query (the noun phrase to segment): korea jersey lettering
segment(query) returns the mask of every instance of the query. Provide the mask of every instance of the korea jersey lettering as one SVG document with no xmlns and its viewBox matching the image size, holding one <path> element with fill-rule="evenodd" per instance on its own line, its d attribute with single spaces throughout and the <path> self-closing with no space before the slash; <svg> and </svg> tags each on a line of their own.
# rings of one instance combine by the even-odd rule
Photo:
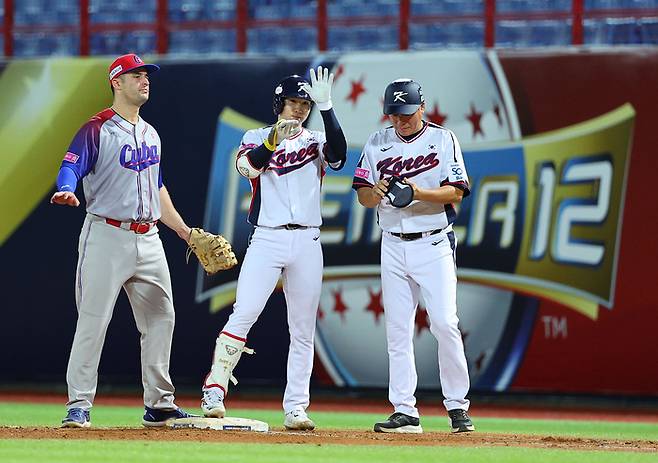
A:
<svg viewBox="0 0 658 463">
<path fill-rule="evenodd" d="M 322 224 L 320 203 L 321 199 L 321 184 L 327 164 L 324 158 L 326 139 L 324 132 L 303 129 L 298 135 L 279 144 L 270 161 L 261 175 L 251 180 L 252 198 L 247 221 L 255 226 L 276 227 L 288 224 L 295 224 L 313 227 L 318 227 Z M 243 137 L 237 158 L 246 155 L 248 151 L 261 145 L 269 136 L 271 126 L 247 131 Z M 336 170 L 342 166 L 340 162 L 330 166 Z"/>
<path fill-rule="evenodd" d="M 92 117 L 76 134 L 62 162 L 62 167 L 67 167 L 74 171 L 78 179 L 82 178 L 87 211 L 95 215 L 120 221 L 147 222 L 159 219 L 161 214 L 159 192 L 162 182 L 160 170 L 161 142 L 158 134 L 153 127 L 140 118 L 136 125 L 131 124 L 112 110 L 107 109 Z"/>
<path fill-rule="evenodd" d="M 452 185 L 464 191 L 464 197 L 470 193 L 467 174 L 459 144 L 454 134 L 449 130 L 435 124 L 426 122 L 422 130 L 412 140 L 406 140 L 399 136 L 392 126 L 373 133 L 364 147 L 353 178 L 353 189 L 357 190 L 362 187 L 372 187 L 382 178 L 387 179 L 394 175 L 407 179 L 422 189 L 434 189 L 444 185 Z M 396 208 L 385 198 L 378 204 L 378 217 L 380 226 L 384 231 L 396 233 L 411 233 L 428 231 L 447 227 L 453 223 L 456 217 L 456 212 L 452 204 L 441 204 L 415 200 L 405 208 Z"/>
</svg>

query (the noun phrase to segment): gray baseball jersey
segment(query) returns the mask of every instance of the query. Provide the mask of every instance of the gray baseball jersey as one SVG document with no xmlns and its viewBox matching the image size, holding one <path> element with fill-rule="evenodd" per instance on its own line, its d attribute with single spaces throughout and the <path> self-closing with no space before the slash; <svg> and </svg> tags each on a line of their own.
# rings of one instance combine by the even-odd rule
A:
<svg viewBox="0 0 658 463">
<path fill-rule="evenodd" d="M 150 222 L 159 219 L 161 214 L 160 207 L 159 188 L 163 185 L 160 169 L 161 141 L 155 129 L 140 117 L 136 125 L 128 122 L 111 109 L 106 109 L 93 117 L 79 130 L 72 142 L 61 165 L 74 171 L 78 180 L 82 178 L 88 213 L 124 222 Z M 59 191 L 70 191 L 74 188 L 61 185 Z"/>
</svg>

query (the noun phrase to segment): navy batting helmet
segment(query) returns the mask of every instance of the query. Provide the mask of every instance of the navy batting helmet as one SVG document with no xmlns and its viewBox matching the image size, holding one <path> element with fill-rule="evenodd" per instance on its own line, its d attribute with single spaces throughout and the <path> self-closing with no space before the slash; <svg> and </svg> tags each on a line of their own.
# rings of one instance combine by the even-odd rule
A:
<svg viewBox="0 0 658 463">
<path fill-rule="evenodd" d="M 385 115 L 397 114 L 410 115 L 416 112 L 424 102 L 424 98 L 420 84 L 410 79 L 398 79 L 389 84 L 386 88 L 384 96 L 384 102 L 383 111 Z"/>
<path fill-rule="evenodd" d="M 273 108 L 274 114 L 278 116 L 283 110 L 285 98 L 298 98 L 310 101 L 312 103 L 313 101 L 309 95 L 301 88 L 303 84 L 309 84 L 305 79 L 298 75 L 291 75 L 281 80 L 275 88 L 273 99 Z"/>
</svg>

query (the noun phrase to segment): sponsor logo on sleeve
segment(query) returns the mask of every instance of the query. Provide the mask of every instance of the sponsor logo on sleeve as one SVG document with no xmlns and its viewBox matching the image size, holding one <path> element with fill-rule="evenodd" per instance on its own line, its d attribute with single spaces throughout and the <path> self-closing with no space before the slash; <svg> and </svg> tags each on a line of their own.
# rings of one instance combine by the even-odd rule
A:
<svg viewBox="0 0 658 463">
<path fill-rule="evenodd" d="M 455 163 L 450 165 L 450 180 L 454 182 L 459 181 L 464 181 L 465 179 L 464 170 L 459 163 Z"/>
<path fill-rule="evenodd" d="M 63 160 L 71 163 L 75 163 L 78 161 L 79 157 L 79 156 L 71 152 L 67 152 Z"/>
<path fill-rule="evenodd" d="M 359 178 L 368 179 L 369 175 L 369 170 L 361 168 L 356 168 L 355 173 L 355 177 Z"/>
</svg>

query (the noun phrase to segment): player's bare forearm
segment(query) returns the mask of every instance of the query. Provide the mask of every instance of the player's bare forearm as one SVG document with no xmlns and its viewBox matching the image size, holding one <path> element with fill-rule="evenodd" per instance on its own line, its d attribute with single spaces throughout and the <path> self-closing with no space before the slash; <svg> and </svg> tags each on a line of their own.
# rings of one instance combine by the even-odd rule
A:
<svg viewBox="0 0 658 463">
<path fill-rule="evenodd" d="M 160 220 L 168 227 L 177 233 L 180 238 L 187 242 L 188 242 L 191 230 L 184 221 L 174 206 L 168 191 L 164 185 L 160 190 L 161 214 Z"/>
<path fill-rule="evenodd" d="M 460 189 L 451 185 L 445 185 L 435 189 L 425 189 L 419 188 L 415 185 L 411 185 L 414 189 L 414 199 L 421 201 L 425 201 L 429 202 L 442 204 L 457 203 L 461 202 L 464 192 Z"/>
<path fill-rule="evenodd" d="M 384 196 L 388 185 L 388 182 L 385 180 L 380 180 L 377 184 L 372 187 L 362 187 L 357 190 L 357 194 L 359 203 L 365 207 L 370 208 L 376 207 Z"/>
</svg>

